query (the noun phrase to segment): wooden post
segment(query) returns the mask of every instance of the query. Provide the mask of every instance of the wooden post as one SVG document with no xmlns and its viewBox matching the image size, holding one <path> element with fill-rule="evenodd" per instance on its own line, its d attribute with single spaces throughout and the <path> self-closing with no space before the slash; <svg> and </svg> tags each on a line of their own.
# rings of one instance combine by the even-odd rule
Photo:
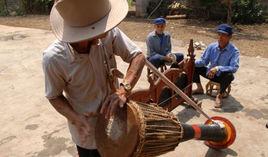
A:
<svg viewBox="0 0 268 157">
<path fill-rule="evenodd" d="M 188 88 L 187 90 L 189 98 L 190 97 L 192 97 L 192 86 L 193 76 L 195 64 L 195 57 L 193 43 L 193 39 L 191 39 L 189 45 L 188 52 L 187 56 L 190 58 L 190 62 L 189 66 L 187 70 L 188 70 L 188 83 L 191 84 Z"/>
<path fill-rule="evenodd" d="M 7 5 L 7 0 L 4 0 L 4 5 L 6 12 L 7 15 L 9 15 L 8 4 Z"/>
<path fill-rule="evenodd" d="M 168 87 L 174 91 L 181 97 L 189 104 L 203 115 L 208 119 L 211 120 L 210 116 L 209 116 L 201 109 L 197 103 L 196 103 L 181 90 L 172 82 L 163 74 L 156 69 L 154 65 L 153 65 L 147 60 L 145 60 L 145 64 L 149 69 L 150 67 L 150 70 L 154 72 L 154 74 L 158 76 Z"/>
<path fill-rule="evenodd" d="M 149 3 L 149 0 L 136 0 L 136 4 L 135 2 L 136 6 L 136 16 L 139 17 L 145 17 L 147 15 L 146 10 L 147 7 Z"/>
</svg>

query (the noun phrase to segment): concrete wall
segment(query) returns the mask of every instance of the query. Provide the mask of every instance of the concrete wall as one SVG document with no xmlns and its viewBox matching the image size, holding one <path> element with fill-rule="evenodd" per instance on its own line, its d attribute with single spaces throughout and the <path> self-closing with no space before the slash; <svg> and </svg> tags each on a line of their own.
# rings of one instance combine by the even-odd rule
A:
<svg viewBox="0 0 268 157">
<path fill-rule="evenodd" d="M 141 17 L 145 17 L 147 15 L 146 10 L 146 9 L 148 5 L 150 0 L 136 0 L 136 16 Z"/>
</svg>

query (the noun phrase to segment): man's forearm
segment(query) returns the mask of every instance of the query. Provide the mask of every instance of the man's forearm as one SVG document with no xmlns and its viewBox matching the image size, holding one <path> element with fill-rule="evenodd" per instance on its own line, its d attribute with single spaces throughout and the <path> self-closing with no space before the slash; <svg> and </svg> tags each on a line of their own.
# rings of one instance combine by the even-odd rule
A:
<svg viewBox="0 0 268 157">
<path fill-rule="evenodd" d="M 217 66 L 218 70 L 218 71 L 225 72 L 230 72 L 235 73 L 237 71 L 238 67 L 228 66 Z"/>
<path fill-rule="evenodd" d="M 52 105 L 59 113 L 65 117 L 70 121 L 73 123 L 75 123 L 75 119 L 76 119 L 78 115 L 73 109 L 66 98 L 62 95 L 63 96 L 58 96 L 57 98 L 53 99 L 49 99 L 49 101 Z"/>
<path fill-rule="evenodd" d="M 134 87 L 140 77 L 141 74 L 144 66 L 145 64 L 145 56 L 142 54 L 140 54 L 134 58 L 131 62 L 127 71 L 126 75 L 124 79 L 124 81 L 128 82 L 131 86 L 132 87 Z"/>
</svg>

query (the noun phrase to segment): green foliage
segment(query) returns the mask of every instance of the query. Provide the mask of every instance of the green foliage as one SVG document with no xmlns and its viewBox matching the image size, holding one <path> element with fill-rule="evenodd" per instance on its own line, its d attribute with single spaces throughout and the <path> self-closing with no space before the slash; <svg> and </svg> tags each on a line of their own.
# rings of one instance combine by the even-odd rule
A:
<svg viewBox="0 0 268 157">
<path fill-rule="evenodd" d="M 200 0 L 200 3 L 201 5 L 209 8 L 210 7 L 212 7 L 219 3 L 219 1 L 217 0 Z"/>
<path fill-rule="evenodd" d="M 222 0 L 200 0 L 200 4 L 202 7 L 205 14 L 205 18 L 212 20 L 222 20 L 226 18 L 227 14 L 227 7 L 223 2 Z"/>
<path fill-rule="evenodd" d="M 163 0 L 161 4 L 159 5 L 160 2 L 162 0 L 151 0 L 149 3 L 148 7 L 147 8 L 147 14 L 149 15 L 153 12 L 152 16 L 150 17 L 164 17 L 169 14 L 169 10 L 168 7 L 172 4 L 173 0 Z M 158 5 L 160 6 L 156 9 L 156 8 Z"/>
<path fill-rule="evenodd" d="M 238 23 L 249 24 L 256 23 L 260 23 L 265 21 L 264 13 L 264 9 L 260 2 L 257 0 L 234 0 L 232 8 L 233 8 L 233 16 L 232 18 L 233 22 Z"/>
<path fill-rule="evenodd" d="M 7 3 L 7 0 L 0 0 L 0 16 L 6 16 L 10 15 L 12 16 L 16 15 L 35 14 L 47 14 L 49 13 L 54 2 L 53 0 L 19 0 L 15 2 L 17 3 L 10 5 L 11 4 Z"/>
<path fill-rule="evenodd" d="M 50 11 L 53 5 L 54 1 L 52 0 L 22 0 L 25 10 L 26 13 L 29 14 L 44 14 L 42 13 L 48 14 Z"/>
<path fill-rule="evenodd" d="M 132 6 L 133 2 L 133 0 L 128 0 L 129 7 L 130 6 Z"/>
<path fill-rule="evenodd" d="M 255 23 L 259 23 L 264 22 L 265 19 L 264 14 L 264 9 L 260 2 L 260 0 L 231 0 L 232 4 L 232 22 L 237 23 L 250 24 Z M 195 11 L 197 14 L 195 15 L 198 17 L 204 17 L 211 20 L 215 20 L 226 21 L 228 8 L 226 1 L 222 0 L 199 0 L 199 5 L 200 5 L 199 9 L 198 6 Z M 202 14 L 202 9 L 203 11 L 206 14 Z"/>
<path fill-rule="evenodd" d="M 8 14 L 6 8 L 4 1 L 5 0 L 0 0 L 0 16 L 6 16 Z"/>
</svg>

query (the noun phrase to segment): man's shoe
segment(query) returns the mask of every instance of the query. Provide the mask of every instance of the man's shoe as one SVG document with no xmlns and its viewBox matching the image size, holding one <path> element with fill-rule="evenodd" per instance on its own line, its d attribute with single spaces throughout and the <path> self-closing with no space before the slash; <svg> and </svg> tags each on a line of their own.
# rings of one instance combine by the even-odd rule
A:
<svg viewBox="0 0 268 157">
<path fill-rule="evenodd" d="M 222 106 L 222 95 L 220 94 L 219 93 L 216 97 L 215 102 L 215 106 L 213 107 L 217 108 L 221 108 Z"/>
</svg>

